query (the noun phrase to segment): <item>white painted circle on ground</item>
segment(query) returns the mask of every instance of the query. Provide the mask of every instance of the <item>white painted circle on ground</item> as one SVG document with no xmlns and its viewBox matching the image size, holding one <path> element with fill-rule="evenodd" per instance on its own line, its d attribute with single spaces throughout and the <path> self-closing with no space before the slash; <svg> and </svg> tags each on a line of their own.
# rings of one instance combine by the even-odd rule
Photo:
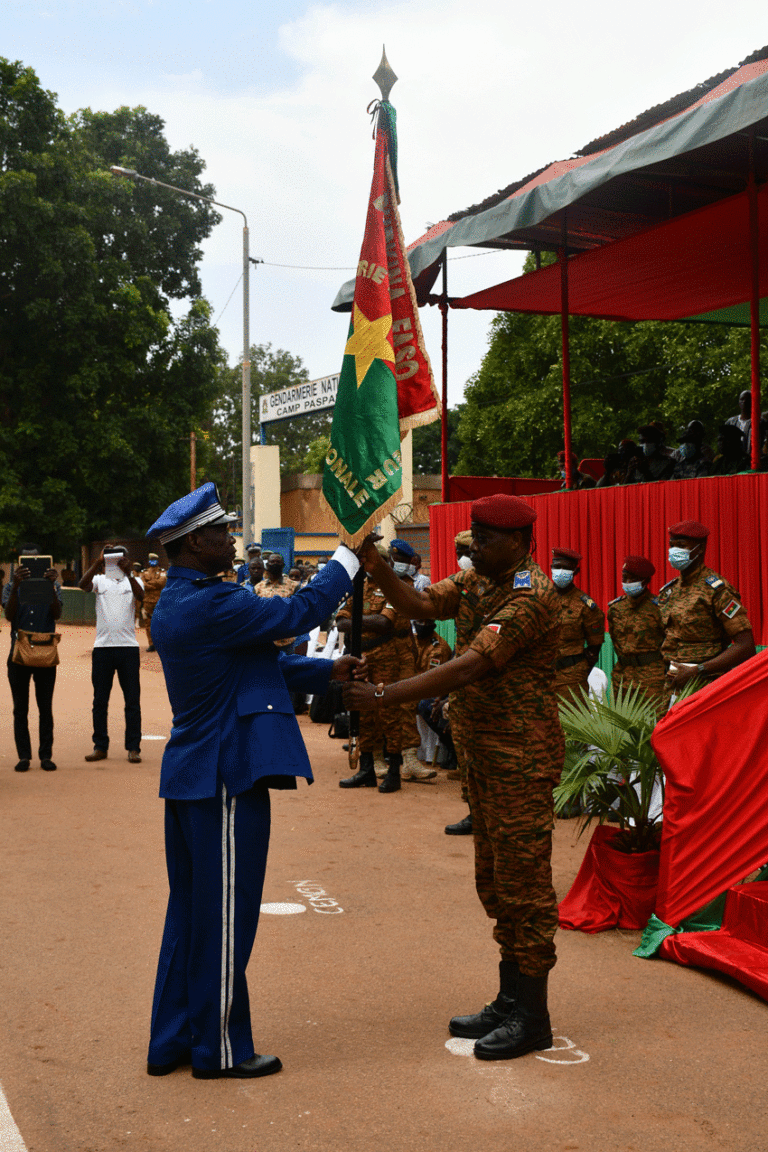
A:
<svg viewBox="0 0 768 1152">
<path fill-rule="evenodd" d="M 453 1054 L 459 1056 L 472 1056 L 474 1048 L 475 1040 L 466 1038 L 452 1038 L 445 1042 L 445 1047 Z"/>
<path fill-rule="evenodd" d="M 261 905 L 261 913 L 280 915 L 291 915 L 306 912 L 306 906 L 302 904 L 292 903 L 267 903 Z"/>
</svg>

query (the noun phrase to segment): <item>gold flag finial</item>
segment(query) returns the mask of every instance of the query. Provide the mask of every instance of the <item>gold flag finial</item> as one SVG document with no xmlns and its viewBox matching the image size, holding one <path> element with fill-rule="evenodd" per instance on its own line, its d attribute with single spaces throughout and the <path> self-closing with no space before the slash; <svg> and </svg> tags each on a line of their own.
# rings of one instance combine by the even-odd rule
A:
<svg viewBox="0 0 768 1152">
<path fill-rule="evenodd" d="M 391 90 L 398 78 L 392 69 L 387 59 L 386 55 L 385 46 L 383 46 L 382 59 L 376 71 L 372 77 L 379 87 L 381 92 L 383 101 L 388 102 Z"/>
</svg>

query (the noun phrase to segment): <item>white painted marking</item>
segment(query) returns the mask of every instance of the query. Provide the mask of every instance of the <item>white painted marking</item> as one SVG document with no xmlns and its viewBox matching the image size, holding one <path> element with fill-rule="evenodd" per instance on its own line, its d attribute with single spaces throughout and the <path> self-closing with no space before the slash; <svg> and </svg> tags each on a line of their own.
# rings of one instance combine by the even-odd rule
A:
<svg viewBox="0 0 768 1152">
<path fill-rule="evenodd" d="M 261 905 L 261 913 L 280 915 L 291 915 L 306 912 L 306 906 L 302 904 L 292 903 L 281 903 L 267 903 Z"/>
<path fill-rule="evenodd" d="M 571 1040 L 563 1036 L 554 1036 L 553 1041 L 563 1041 L 562 1045 L 555 1044 L 546 1052 L 557 1052 L 570 1054 L 565 1059 L 549 1057 L 536 1053 L 536 1058 L 550 1063 L 564 1065 L 573 1064 L 577 1064 L 589 1061 L 589 1055 L 576 1047 Z"/>
<path fill-rule="evenodd" d="M 473 1039 L 461 1038 L 451 1038 L 445 1043 L 445 1047 L 453 1054 L 459 1056 L 472 1056 L 475 1042 Z"/>
<path fill-rule="evenodd" d="M 27 1152 L 27 1147 L 9 1109 L 6 1098 L 1 1085 L 0 1086 L 0 1149 L 4 1152 Z"/>
<path fill-rule="evenodd" d="M 298 893 L 308 898 L 313 910 L 321 914 L 331 915 L 340 914 L 344 911 L 334 899 L 330 897 L 322 887 L 309 881 L 295 882 L 288 882 L 296 887 Z"/>
<path fill-rule="evenodd" d="M 165 735 L 142 734 L 141 738 L 143 740 L 158 740 L 167 741 L 168 737 Z"/>
</svg>

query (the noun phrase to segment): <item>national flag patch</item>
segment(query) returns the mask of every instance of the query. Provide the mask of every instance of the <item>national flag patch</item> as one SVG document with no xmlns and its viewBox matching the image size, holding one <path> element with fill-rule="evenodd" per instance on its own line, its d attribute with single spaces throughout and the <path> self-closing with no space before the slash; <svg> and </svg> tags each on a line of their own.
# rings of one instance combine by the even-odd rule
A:
<svg viewBox="0 0 768 1152">
<path fill-rule="evenodd" d="M 521 571 L 515 574 L 513 587 L 514 589 L 523 588 L 531 588 L 531 576 L 530 571 Z"/>
<path fill-rule="evenodd" d="M 742 606 L 736 599 L 731 599 L 723 610 L 723 615 L 731 620 L 738 612 Z"/>
<path fill-rule="evenodd" d="M 501 630 L 501 623 L 492 623 L 486 626 L 488 629 L 496 634 L 499 634 Z"/>
</svg>

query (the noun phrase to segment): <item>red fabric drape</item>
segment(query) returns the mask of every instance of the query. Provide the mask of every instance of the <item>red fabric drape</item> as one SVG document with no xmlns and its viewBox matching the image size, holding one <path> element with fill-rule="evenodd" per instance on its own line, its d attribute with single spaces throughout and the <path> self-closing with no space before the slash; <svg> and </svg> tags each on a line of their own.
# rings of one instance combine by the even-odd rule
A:
<svg viewBox="0 0 768 1152">
<path fill-rule="evenodd" d="M 674 707 L 656 727 L 651 741 L 666 777 L 663 829 L 656 915 L 673 927 L 768 860 L 768 649 Z"/>
<path fill-rule="evenodd" d="M 659 860 L 659 852 L 628 854 L 615 849 L 614 844 L 621 833 L 606 826 L 596 826 L 578 873 L 567 895 L 558 907 L 560 927 L 594 933 L 618 927 L 630 930 L 643 930 L 655 906 Z"/>
<path fill-rule="evenodd" d="M 630 237 L 568 259 L 568 314 L 619 320 L 682 320 L 750 301 L 751 284 L 749 201 L 745 192 L 674 219 Z M 506 310 L 557 315 L 561 309 L 561 268 L 556 264 L 450 302 L 453 308 Z M 765 238 L 768 185 L 758 190 L 759 215 Z M 760 298 L 768 296 L 768 261 L 760 262 L 758 289 Z"/>
<path fill-rule="evenodd" d="M 710 528 L 706 562 L 734 585 L 741 595 L 754 630 L 756 643 L 766 643 L 765 605 L 768 601 L 768 536 L 761 527 L 768 522 L 768 474 L 758 474 L 668 482 L 524 497 L 539 513 L 534 529 L 538 563 L 548 571 L 553 546 L 576 548 L 584 556 L 578 582 L 605 611 L 608 601 L 621 594 L 621 563 L 627 554 L 644 554 L 656 565 L 656 575 L 650 584 L 655 591 L 677 574 L 667 563 L 668 526 L 685 519 L 696 519 Z M 454 534 L 470 526 L 470 503 L 434 505 L 430 508 L 431 572 L 433 581 L 457 571 L 453 541 Z M 497 491 L 504 491 L 504 481 L 499 479 Z"/>
</svg>

